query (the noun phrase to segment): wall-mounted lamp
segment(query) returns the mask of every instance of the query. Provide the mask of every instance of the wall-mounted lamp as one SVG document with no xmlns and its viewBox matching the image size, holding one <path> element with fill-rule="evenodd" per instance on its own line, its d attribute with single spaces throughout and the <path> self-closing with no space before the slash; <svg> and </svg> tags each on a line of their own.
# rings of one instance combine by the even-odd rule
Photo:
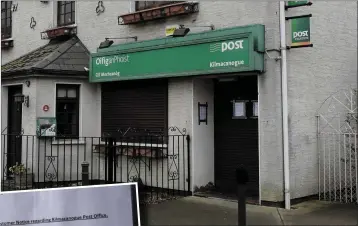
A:
<svg viewBox="0 0 358 226">
<path fill-rule="evenodd" d="M 101 42 L 99 47 L 98 47 L 99 49 L 111 47 L 110 46 L 115 42 L 111 39 L 134 39 L 136 42 L 138 39 L 138 37 L 136 36 L 130 36 L 130 37 L 114 38 L 105 38 L 105 41 Z"/>
<path fill-rule="evenodd" d="M 14 101 L 17 105 L 18 111 L 20 107 L 20 103 L 21 105 L 23 102 L 26 107 L 29 107 L 29 96 L 26 96 L 22 94 L 15 94 L 14 97 Z"/>
<path fill-rule="evenodd" d="M 184 37 L 190 32 L 190 28 L 195 27 L 206 27 L 212 29 L 210 30 L 215 30 L 215 26 L 212 24 L 210 25 L 205 25 L 191 26 L 179 25 L 175 25 L 177 28 L 176 27 L 174 31 L 171 36 L 167 34 L 167 36 L 178 37 Z M 174 28 L 173 26 L 169 27 L 168 26 L 169 30 L 168 31 Z"/>
<path fill-rule="evenodd" d="M 27 87 L 30 87 L 30 83 L 31 84 L 29 80 L 26 80 L 25 83 Z"/>
<path fill-rule="evenodd" d="M 24 96 L 24 104 L 28 109 L 29 105 L 29 96 Z"/>
<path fill-rule="evenodd" d="M 173 33 L 172 37 L 185 37 L 190 31 L 190 29 L 189 28 L 185 28 L 184 25 L 179 25 L 179 28 L 175 29 Z"/>
<path fill-rule="evenodd" d="M 201 124 L 199 123 L 206 123 L 207 126 L 208 118 L 208 105 L 207 101 L 205 104 L 200 104 L 202 103 L 198 102 L 198 109 L 199 125 Z"/>
</svg>

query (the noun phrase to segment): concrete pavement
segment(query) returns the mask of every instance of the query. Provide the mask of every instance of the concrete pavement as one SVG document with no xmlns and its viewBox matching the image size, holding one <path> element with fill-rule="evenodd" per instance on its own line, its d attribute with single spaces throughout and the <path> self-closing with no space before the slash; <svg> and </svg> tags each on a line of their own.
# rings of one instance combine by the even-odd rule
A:
<svg viewBox="0 0 358 226">
<path fill-rule="evenodd" d="M 172 200 L 158 204 L 153 204 L 148 206 L 148 219 L 149 225 L 237 225 L 237 202 L 213 198 L 187 197 L 176 200 Z M 316 201 L 310 201 L 293 206 L 293 210 L 287 210 L 279 208 L 253 205 L 247 205 L 247 224 L 250 225 L 358 225 L 357 221 L 358 217 L 358 207 L 351 205 L 335 204 Z"/>
</svg>

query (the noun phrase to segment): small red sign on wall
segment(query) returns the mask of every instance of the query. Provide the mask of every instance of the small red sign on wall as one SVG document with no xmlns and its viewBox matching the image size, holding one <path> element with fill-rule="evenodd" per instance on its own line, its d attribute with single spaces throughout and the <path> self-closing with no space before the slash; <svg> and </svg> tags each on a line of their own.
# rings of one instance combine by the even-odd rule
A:
<svg viewBox="0 0 358 226">
<path fill-rule="evenodd" d="M 43 111 L 47 112 L 48 110 L 49 112 L 49 106 L 48 105 L 44 105 L 43 107 Z"/>
</svg>

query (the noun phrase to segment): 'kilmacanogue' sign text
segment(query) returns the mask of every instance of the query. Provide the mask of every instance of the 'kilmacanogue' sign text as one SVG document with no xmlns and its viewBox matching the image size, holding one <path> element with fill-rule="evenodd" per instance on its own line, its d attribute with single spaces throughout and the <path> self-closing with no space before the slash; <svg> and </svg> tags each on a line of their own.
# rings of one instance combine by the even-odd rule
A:
<svg viewBox="0 0 358 226">
<path fill-rule="evenodd" d="M 178 75 L 187 73 L 194 75 L 198 73 L 208 72 L 243 71 L 249 67 L 250 63 L 250 57 L 251 51 L 249 38 L 236 39 L 218 42 L 183 46 L 123 54 L 106 56 L 92 57 L 91 65 L 92 63 L 90 82 L 100 82 L 118 80 L 124 80 L 149 77 L 168 77 L 173 74 Z"/>
</svg>

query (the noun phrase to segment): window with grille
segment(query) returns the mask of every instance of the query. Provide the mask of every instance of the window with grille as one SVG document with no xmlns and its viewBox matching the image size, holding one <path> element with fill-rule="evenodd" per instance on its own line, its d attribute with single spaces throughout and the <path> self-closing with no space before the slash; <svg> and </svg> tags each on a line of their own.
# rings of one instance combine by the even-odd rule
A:
<svg viewBox="0 0 358 226">
<path fill-rule="evenodd" d="M 3 39 L 10 38 L 12 34 L 12 13 L 11 9 L 12 1 L 1 1 L 1 38 Z"/>
<path fill-rule="evenodd" d="M 161 6 L 166 5 L 177 3 L 183 2 L 185 1 L 136 1 L 135 7 L 136 5 L 136 11 L 143 10 L 147 9 L 154 8 Z"/>
<path fill-rule="evenodd" d="M 56 89 L 57 94 L 56 95 L 56 109 L 57 131 L 57 136 L 73 137 L 75 138 L 79 136 L 79 85 L 57 84 Z"/>
<path fill-rule="evenodd" d="M 58 6 L 57 10 L 58 18 L 57 25 L 58 27 L 63 26 L 70 25 L 75 23 L 75 1 L 58 1 Z"/>
</svg>

